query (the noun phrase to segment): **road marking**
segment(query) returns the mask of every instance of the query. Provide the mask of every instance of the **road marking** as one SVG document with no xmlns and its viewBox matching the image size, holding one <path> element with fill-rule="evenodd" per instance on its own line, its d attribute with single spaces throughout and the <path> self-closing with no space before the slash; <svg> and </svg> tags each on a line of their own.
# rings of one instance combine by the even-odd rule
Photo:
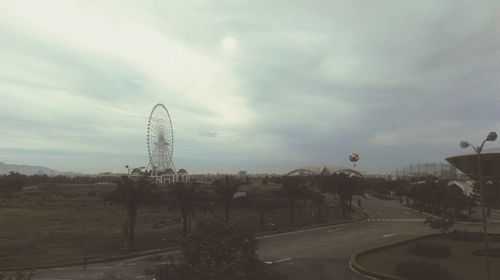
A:
<svg viewBox="0 0 500 280">
<path fill-rule="evenodd" d="M 115 265 L 114 265 L 102 267 L 99 269 L 108 269 L 117 267 L 125 265 L 124 264 L 123 262 Z"/>
<path fill-rule="evenodd" d="M 328 230 L 325 232 L 333 232 L 343 230 L 346 228 L 335 228 L 333 229 Z"/>
<path fill-rule="evenodd" d="M 398 235 L 398 233 L 391 233 L 389 234 L 383 235 L 382 238 L 392 237 L 393 236 Z"/>
<path fill-rule="evenodd" d="M 285 259 L 281 259 L 274 262 L 274 263 L 278 263 L 291 260 L 291 258 L 283 258 Z"/>
<path fill-rule="evenodd" d="M 264 261 L 265 264 L 272 265 L 272 264 L 277 263 L 288 261 L 292 259 L 293 258 L 285 258 L 283 259 L 282 259 L 274 261 Z"/>
<path fill-rule="evenodd" d="M 426 220 L 424 219 L 417 219 L 413 218 L 409 219 L 399 218 L 371 218 L 366 220 L 369 222 L 422 222 Z"/>
<path fill-rule="evenodd" d="M 345 226 L 345 224 L 340 224 L 336 225 L 332 225 L 322 226 L 315 228 L 306 229 L 293 231 L 281 233 L 272 234 L 261 236 L 257 236 L 256 239 L 261 239 L 272 238 L 280 236 L 293 235 L 299 233 L 323 230 L 329 228 L 334 228 L 338 227 Z"/>
</svg>

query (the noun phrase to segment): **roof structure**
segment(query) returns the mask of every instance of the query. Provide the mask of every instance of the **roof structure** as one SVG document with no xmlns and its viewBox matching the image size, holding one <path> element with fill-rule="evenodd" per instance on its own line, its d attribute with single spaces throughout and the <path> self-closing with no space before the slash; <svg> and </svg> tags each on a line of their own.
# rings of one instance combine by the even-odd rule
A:
<svg viewBox="0 0 500 280">
<path fill-rule="evenodd" d="M 329 175 L 337 173 L 346 173 L 351 174 L 355 176 L 363 176 L 360 172 L 351 168 L 349 168 L 341 166 L 332 166 L 320 165 L 318 166 L 305 166 L 295 169 L 291 171 L 286 174 L 288 176 L 299 176 L 322 175 Z"/>
<path fill-rule="evenodd" d="M 496 178 L 500 178 L 500 147 L 496 148 L 482 150 L 481 156 L 482 175 L 488 177 Z M 478 166 L 477 155 L 473 152 L 464 154 L 450 157 L 446 158 L 447 161 L 454 166 L 459 170 L 465 174 L 471 177 L 475 177 L 477 174 Z"/>
</svg>

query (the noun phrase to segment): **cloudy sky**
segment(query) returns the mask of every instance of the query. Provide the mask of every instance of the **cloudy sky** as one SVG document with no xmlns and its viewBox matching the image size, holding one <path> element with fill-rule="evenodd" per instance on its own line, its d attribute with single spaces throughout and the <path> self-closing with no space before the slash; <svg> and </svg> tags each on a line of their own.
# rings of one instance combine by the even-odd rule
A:
<svg viewBox="0 0 500 280">
<path fill-rule="evenodd" d="M 347 157 L 353 151 L 361 155 L 358 169 L 370 172 L 385 172 L 404 164 L 420 162 L 442 162 L 446 156 L 462 153 L 458 145 L 461 138 L 477 143 L 491 130 L 500 131 L 500 1 L 493 1 L 426 1 L 301 1 L 210 0 L 154 1 L 40 1 L 0 0 L 0 162 L 43 165 L 57 170 L 86 172 L 123 171 L 123 165 L 142 166 L 147 164 L 146 129 L 149 112 L 156 103 L 164 103 L 169 109 L 174 127 L 175 141 L 174 159 L 177 168 L 183 167 L 192 172 L 234 172 L 241 170 L 256 172 L 284 172 L 298 166 L 314 164 L 349 165 Z"/>
</svg>

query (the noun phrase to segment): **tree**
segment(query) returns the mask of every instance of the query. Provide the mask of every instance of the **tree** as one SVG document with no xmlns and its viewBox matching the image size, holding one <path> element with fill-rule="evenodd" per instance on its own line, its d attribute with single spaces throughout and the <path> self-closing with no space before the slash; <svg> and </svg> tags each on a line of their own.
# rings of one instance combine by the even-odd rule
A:
<svg viewBox="0 0 500 280">
<path fill-rule="evenodd" d="M 279 200 L 267 191 L 261 192 L 255 192 L 247 193 L 246 197 L 244 198 L 243 203 L 258 211 L 259 213 L 259 224 L 261 229 L 265 228 L 265 213 L 272 212 L 280 204 Z"/>
<path fill-rule="evenodd" d="M 137 213 L 139 205 L 148 201 L 150 202 L 156 200 L 158 196 L 154 192 L 154 185 L 148 176 L 142 176 L 134 179 L 126 176 L 123 176 L 117 184 L 117 188 L 112 192 L 108 193 L 103 196 L 103 202 L 109 202 L 107 201 L 124 204 L 126 208 L 126 221 L 123 230 L 127 237 L 127 245 L 126 249 L 127 251 L 135 246 L 135 236 L 134 236 Z"/>
<path fill-rule="evenodd" d="M 342 173 L 337 173 L 331 176 L 337 187 L 337 191 L 342 208 L 342 216 L 345 216 L 351 207 L 354 190 L 355 179 L 351 178 L 348 174 Z"/>
<path fill-rule="evenodd" d="M 308 197 L 316 207 L 316 216 L 318 221 L 320 221 L 322 217 L 322 208 L 324 204 L 325 200 L 324 194 L 316 187 L 312 187 L 308 189 Z"/>
<path fill-rule="evenodd" d="M 256 251 L 259 244 L 250 232 L 240 229 L 225 221 L 216 219 L 211 220 L 203 220 L 198 223 L 195 231 L 182 242 L 181 246 L 181 250 L 184 257 L 182 262 L 159 265 L 156 274 L 156 279 L 161 280 L 196 280 L 200 279 L 207 280 L 267 280 L 284 279 L 284 277 L 273 271 L 261 261 L 257 257 Z"/>
<path fill-rule="evenodd" d="M 269 180 L 269 176 L 266 174 L 262 181 L 263 184 L 266 185 L 268 184 Z"/>
<path fill-rule="evenodd" d="M 221 180 L 216 180 L 214 183 L 216 187 L 215 191 L 219 196 L 222 203 L 225 216 L 226 220 L 229 221 L 229 216 L 232 205 L 234 195 L 238 190 L 241 185 L 241 182 L 229 176 L 225 176 L 225 178 Z"/>
<path fill-rule="evenodd" d="M 190 229 L 191 220 L 194 216 L 195 209 L 204 209 L 207 207 L 207 203 L 205 200 L 206 196 L 204 192 L 200 189 L 200 183 L 196 182 L 182 183 L 184 182 L 177 182 L 168 186 L 167 197 L 168 203 L 170 204 L 171 208 L 175 208 L 179 209 L 181 215 L 183 232 L 183 236 L 186 237 L 188 232 Z"/>
<path fill-rule="evenodd" d="M 452 228 L 454 224 L 454 220 L 453 216 L 444 214 L 439 218 L 435 218 L 426 220 L 424 223 L 428 225 L 433 229 L 437 229 L 438 230 L 443 234 L 444 234 L 448 233 L 451 228 Z"/>
<path fill-rule="evenodd" d="M 443 200 L 442 205 L 442 211 L 450 212 L 455 218 L 459 218 L 462 210 L 470 208 L 475 205 L 474 201 L 469 197 L 463 194 L 463 192 L 461 188 L 455 185 L 451 185 L 453 186 L 449 186 Z"/>
<path fill-rule="evenodd" d="M 12 193 L 21 191 L 24 186 L 26 185 L 28 179 L 27 176 L 16 172 L 11 172 L 7 175 L 0 176 L 0 194 L 4 197 L 9 197 L 13 194 Z"/>
<path fill-rule="evenodd" d="M 290 223 L 293 224 L 295 223 L 295 213 L 296 203 L 298 198 L 305 195 L 306 191 L 305 192 L 305 187 L 302 183 L 302 179 L 298 176 L 286 176 L 282 178 L 282 186 L 279 192 L 288 199 L 290 211 Z"/>
<path fill-rule="evenodd" d="M 491 207 L 499 206 L 500 204 L 500 181 L 497 179 L 491 179 L 493 180 L 488 180 L 484 182 L 485 194 L 485 200 L 488 213 L 488 218 L 490 215 L 491 211 Z M 478 198 L 480 197 L 480 191 L 479 184 L 475 182 L 473 191 L 475 197 Z"/>
</svg>

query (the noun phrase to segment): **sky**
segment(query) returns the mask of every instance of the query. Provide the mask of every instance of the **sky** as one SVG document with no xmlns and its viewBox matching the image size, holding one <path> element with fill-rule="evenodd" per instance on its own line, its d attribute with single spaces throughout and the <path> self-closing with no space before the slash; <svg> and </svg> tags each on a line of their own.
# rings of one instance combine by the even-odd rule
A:
<svg viewBox="0 0 500 280">
<path fill-rule="evenodd" d="M 443 162 L 446 157 L 465 152 L 459 146 L 460 139 L 478 144 L 490 130 L 500 132 L 500 1 L 494 1 L 419 1 L 308 1 L 202 0 L 162 1 L 52 0 L 38 1 L 0 0 L 0 161 L 7 163 L 41 165 L 58 170 L 91 173 L 110 171 L 123 173 L 125 165 L 147 166 L 146 130 L 149 114 L 155 104 L 162 103 L 167 107 L 172 119 L 174 134 L 174 160 L 176 168 L 185 168 L 191 173 L 223 172 L 232 173 L 242 170 L 260 173 L 282 173 L 304 165 L 330 165 L 351 166 L 347 156 L 354 151 L 361 154 L 357 169 L 370 173 L 385 173 L 408 163 Z M 500 143 L 487 143 L 491 147 L 499 147 Z"/>
</svg>

